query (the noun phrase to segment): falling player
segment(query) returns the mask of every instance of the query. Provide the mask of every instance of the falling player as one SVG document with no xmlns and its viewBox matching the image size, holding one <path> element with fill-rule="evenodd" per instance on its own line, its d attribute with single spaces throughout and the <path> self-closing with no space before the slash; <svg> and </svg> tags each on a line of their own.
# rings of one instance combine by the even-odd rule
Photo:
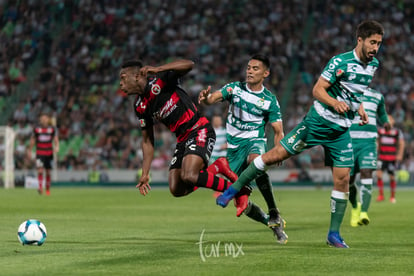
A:
<svg viewBox="0 0 414 276">
<path fill-rule="evenodd" d="M 119 74 L 120 80 L 120 88 L 129 95 L 137 94 L 134 107 L 142 132 L 142 147 L 143 157 L 142 174 L 137 185 L 142 195 L 146 195 L 150 191 L 149 175 L 154 153 L 154 118 L 167 126 L 177 137 L 177 144 L 171 161 L 168 180 L 170 191 L 176 197 L 184 196 L 192 192 L 200 186 L 218 191 L 225 191 L 232 183 L 216 176 L 207 169 L 208 164 L 215 142 L 215 132 L 208 119 L 200 115 L 196 106 L 189 96 L 179 85 L 179 79 L 193 68 L 194 63 L 189 60 L 178 60 L 157 67 L 149 66 L 143 66 L 139 60 L 132 60 L 124 63 Z M 229 178 L 234 174 L 225 163 L 218 166 L 220 173 Z"/>
</svg>

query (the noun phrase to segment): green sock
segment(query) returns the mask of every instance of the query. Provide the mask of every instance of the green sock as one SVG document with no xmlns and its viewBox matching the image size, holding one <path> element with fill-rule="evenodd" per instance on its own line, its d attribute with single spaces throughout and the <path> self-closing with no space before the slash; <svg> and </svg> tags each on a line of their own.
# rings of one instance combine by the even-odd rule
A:
<svg viewBox="0 0 414 276">
<path fill-rule="evenodd" d="M 268 221 L 269 217 L 259 206 L 254 203 L 250 201 L 249 200 L 249 204 L 245 211 L 246 216 L 256 221 L 264 224 L 267 226 Z"/>
<path fill-rule="evenodd" d="M 243 171 L 236 182 L 230 186 L 239 191 L 240 191 L 243 186 L 248 185 L 251 181 L 255 179 L 259 176 L 265 173 L 265 172 L 260 170 L 255 167 L 254 162 L 251 162 L 249 166 Z"/>
<path fill-rule="evenodd" d="M 357 208 L 357 188 L 355 183 L 351 183 L 349 187 L 349 200 L 352 206 L 352 208 Z"/>
<path fill-rule="evenodd" d="M 329 230 L 332 232 L 339 232 L 340 227 L 342 223 L 345 212 L 347 206 L 348 200 L 346 197 L 348 197 L 347 193 L 340 192 L 336 191 L 333 191 L 331 197 L 331 219 L 330 226 Z"/>
<path fill-rule="evenodd" d="M 361 179 L 360 198 L 361 196 L 361 212 L 367 212 L 370 205 L 372 193 L 372 189 L 373 179 L 371 178 L 369 179 Z"/>
<path fill-rule="evenodd" d="M 259 176 L 256 180 L 256 184 L 266 202 L 267 206 L 268 206 L 269 214 L 275 216 L 278 214 L 278 210 L 276 206 L 276 204 L 273 193 L 273 189 L 272 184 L 267 173 L 262 174 L 264 175 Z"/>
</svg>

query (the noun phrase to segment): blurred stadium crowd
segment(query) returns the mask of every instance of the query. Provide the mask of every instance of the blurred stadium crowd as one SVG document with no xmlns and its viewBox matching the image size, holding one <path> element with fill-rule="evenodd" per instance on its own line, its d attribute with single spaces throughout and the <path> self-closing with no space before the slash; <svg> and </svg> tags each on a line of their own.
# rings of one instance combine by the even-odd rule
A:
<svg viewBox="0 0 414 276">
<path fill-rule="evenodd" d="M 118 88 L 118 73 L 123 60 L 140 57 L 146 64 L 157 65 L 175 58 L 193 59 L 196 63 L 195 69 L 185 76 L 183 87 L 195 98 L 200 90 L 208 85 L 216 89 L 229 82 L 243 79 L 245 66 L 250 55 L 257 52 L 266 53 L 271 59 L 271 74 L 265 85 L 276 94 L 282 107 L 285 131 L 289 131 L 300 121 L 312 102 L 312 87 L 326 63 L 333 55 L 353 49 L 356 40 L 354 36 L 356 25 L 364 19 L 376 19 L 384 25 L 386 33 L 378 58 L 382 64 L 371 86 L 384 93 L 388 112 L 394 116 L 398 127 L 403 129 L 406 141 L 406 168 L 414 172 L 413 116 L 414 112 L 414 31 L 414 5 L 405 1 L 335 1 L 270 1 L 224 0 L 176 1 L 146 0 L 137 1 L 81 0 L 68 1 L 58 0 L 50 1 L 32 0 L 10 1 L 0 0 L 0 106 L 5 124 L 11 125 L 18 133 L 15 156 L 17 169 L 33 168 L 33 160 L 28 160 L 25 155 L 29 138 L 41 112 L 48 112 L 54 116 L 61 143 L 57 161 L 60 169 L 75 170 L 95 167 L 104 168 L 135 169 L 141 166 L 140 131 L 137 126 L 131 101 Z M 154 168 L 167 168 L 176 139 L 162 126 L 156 125 L 156 156 L 153 164 Z M 319 147 L 284 163 L 284 167 L 323 168 L 323 156 Z M 224 104 L 202 109 L 206 115 L 223 114 Z"/>
</svg>

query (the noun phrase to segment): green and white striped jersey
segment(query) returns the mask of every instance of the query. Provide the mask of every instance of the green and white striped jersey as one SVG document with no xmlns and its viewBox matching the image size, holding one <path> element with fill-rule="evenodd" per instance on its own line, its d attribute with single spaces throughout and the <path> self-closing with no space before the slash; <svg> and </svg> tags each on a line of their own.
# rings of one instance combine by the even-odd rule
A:
<svg viewBox="0 0 414 276">
<path fill-rule="evenodd" d="M 367 64 L 362 63 L 354 50 L 332 57 L 322 72 L 321 76 L 332 84 L 327 92 L 331 97 L 344 102 L 350 107 L 350 111 L 344 114 L 339 114 L 331 107 L 317 100 L 315 100 L 308 115 L 315 116 L 317 114 L 326 120 L 330 122 L 332 127 L 335 128 L 341 127 L 346 129 L 350 127 L 360 105 L 362 96 L 364 92 L 368 87 L 372 80 L 375 72 L 378 68 L 379 64 L 378 60 L 375 58 Z"/>
<path fill-rule="evenodd" d="M 223 99 L 230 103 L 226 123 L 227 139 L 229 148 L 237 148 L 240 143 L 247 140 L 265 140 L 265 126 L 267 122 L 274 123 L 272 122 L 282 121 L 282 118 L 279 104 L 275 95 L 272 94 L 267 88 L 263 87 L 261 91 L 251 91 L 245 82 L 234 82 L 226 85 L 220 90 L 223 96 Z"/>
<path fill-rule="evenodd" d="M 375 141 L 378 135 L 377 132 L 377 117 L 378 121 L 381 125 L 388 122 L 388 118 L 385 105 L 385 101 L 383 96 L 380 92 L 370 88 L 368 88 L 364 93 L 362 97 L 363 106 L 369 118 L 369 123 L 360 127 L 359 122 L 360 121 L 358 117 L 355 118 L 351 127 L 350 128 L 350 135 L 353 140 L 360 140 L 362 141 L 373 140 Z"/>
</svg>

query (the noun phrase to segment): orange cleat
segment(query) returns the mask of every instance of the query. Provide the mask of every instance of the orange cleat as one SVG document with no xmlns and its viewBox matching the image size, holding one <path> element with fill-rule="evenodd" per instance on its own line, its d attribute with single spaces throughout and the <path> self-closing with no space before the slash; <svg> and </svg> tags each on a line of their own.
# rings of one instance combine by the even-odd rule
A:
<svg viewBox="0 0 414 276">
<path fill-rule="evenodd" d="M 211 164 L 207 169 L 207 171 L 214 174 L 214 175 L 219 174 L 221 174 L 227 178 L 233 183 L 238 179 L 238 176 L 231 170 L 228 162 L 226 158 L 224 157 L 220 157 Z"/>
<path fill-rule="evenodd" d="M 241 215 L 248 206 L 249 199 L 249 195 L 250 195 L 252 191 L 250 187 L 246 186 L 244 186 L 236 195 L 234 199 L 234 203 L 236 208 L 236 216 L 238 217 L 242 216 Z"/>
<path fill-rule="evenodd" d="M 236 209 L 236 216 L 238 217 L 242 216 L 241 215 L 245 210 L 248 206 L 248 204 L 249 200 L 248 195 L 241 195 L 241 196 L 234 198 L 234 202 Z"/>
</svg>

